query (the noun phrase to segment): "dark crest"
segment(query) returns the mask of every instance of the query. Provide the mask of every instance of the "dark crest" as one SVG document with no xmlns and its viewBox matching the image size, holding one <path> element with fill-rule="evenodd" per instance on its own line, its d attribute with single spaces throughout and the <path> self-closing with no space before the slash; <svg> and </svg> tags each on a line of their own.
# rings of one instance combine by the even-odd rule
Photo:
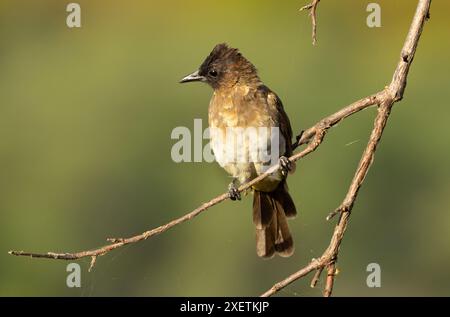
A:
<svg viewBox="0 0 450 317">
<path fill-rule="evenodd" d="M 199 69 L 199 74 L 207 78 L 207 82 L 211 84 L 213 87 L 219 85 L 220 83 L 224 84 L 224 81 L 236 81 L 241 78 L 245 80 L 257 79 L 257 71 L 253 64 L 246 59 L 239 51 L 238 49 L 230 48 L 227 44 L 223 43 L 215 46 L 209 55 L 202 64 Z"/>
<path fill-rule="evenodd" d="M 202 64 L 198 70 L 186 76 L 180 80 L 180 83 L 195 82 L 206 82 L 215 89 L 226 88 L 232 87 L 238 83 L 245 84 L 253 84 L 258 85 L 260 82 L 256 69 L 252 63 L 242 56 L 238 49 L 232 48 L 223 43 L 216 45 L 212 51 Z"/>
</svg>

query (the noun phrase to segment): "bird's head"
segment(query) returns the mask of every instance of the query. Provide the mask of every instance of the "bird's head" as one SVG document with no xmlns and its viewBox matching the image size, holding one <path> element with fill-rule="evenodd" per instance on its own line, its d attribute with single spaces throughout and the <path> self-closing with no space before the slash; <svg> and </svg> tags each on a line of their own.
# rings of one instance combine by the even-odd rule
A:
<svg viewBox="0 0 450 317">
<path fill-rule="evenodd" d="M 213 89 L 228 88 L 232 87 L 237 84 L 250 84 L 259 82 L 257 71 L 253 64 L 246 59 L 239 51 L 239 49 L 231 48 L 226 44 L 222 43 L 215 46 L 207 58 L 206 58 L 197 71 L 184 77 L 179 83 L 183 83 L 197 81 L 208 83 Z"/>
</svg>

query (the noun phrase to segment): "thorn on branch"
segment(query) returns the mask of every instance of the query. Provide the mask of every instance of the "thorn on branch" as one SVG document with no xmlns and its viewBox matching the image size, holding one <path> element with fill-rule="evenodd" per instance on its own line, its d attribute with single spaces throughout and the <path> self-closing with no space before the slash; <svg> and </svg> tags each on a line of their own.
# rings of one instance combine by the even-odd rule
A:
<svg viewBox="0 0 450 317">
<path fill-rule="evenodd" d="M 95 265 L 97 258 L 97 256 L 92 256 L 91 259 L 90 265 L 88 271 L 89 272 L 91 272 L 93 269 Z"/>
</svg>

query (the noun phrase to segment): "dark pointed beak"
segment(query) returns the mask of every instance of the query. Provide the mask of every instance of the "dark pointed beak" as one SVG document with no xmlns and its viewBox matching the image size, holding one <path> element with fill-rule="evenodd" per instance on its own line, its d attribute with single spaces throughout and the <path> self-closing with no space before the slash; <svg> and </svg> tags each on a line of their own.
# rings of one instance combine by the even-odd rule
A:
<svg viewBox="0 0 450 317">
<path fill-rule="evenodd" d="M 197 81 L 204 81 L 207 79 L 203 76 L 199 75 L 199 73 L 200 72 L 196 71 L 195 72 L 186 76 L 179 81 L 179 83 L 183 83 Z"/>
</svg>

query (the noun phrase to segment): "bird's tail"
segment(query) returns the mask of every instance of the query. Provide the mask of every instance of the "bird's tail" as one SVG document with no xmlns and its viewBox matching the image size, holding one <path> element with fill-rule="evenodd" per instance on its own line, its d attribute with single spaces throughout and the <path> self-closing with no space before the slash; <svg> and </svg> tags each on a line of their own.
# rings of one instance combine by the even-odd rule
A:
<svg viewBox="0 0 450 317">
<path fill-rule="evenodd" d="M 261 257 L 270 258 L 277 252 L 280 256 L 285 257 L 292 256 L 294 249 L 293 240 L 287 222 L 287 218 L 293 218 L 296 214 L 296 208 L 293 201 L 288 192 L 286 182 L 282 181 L 274 191 L 270 192 L 254 191 L 253 208 L 253 221 L 256 227 L 256 247 L 257 255 Z"/>
</svg>

